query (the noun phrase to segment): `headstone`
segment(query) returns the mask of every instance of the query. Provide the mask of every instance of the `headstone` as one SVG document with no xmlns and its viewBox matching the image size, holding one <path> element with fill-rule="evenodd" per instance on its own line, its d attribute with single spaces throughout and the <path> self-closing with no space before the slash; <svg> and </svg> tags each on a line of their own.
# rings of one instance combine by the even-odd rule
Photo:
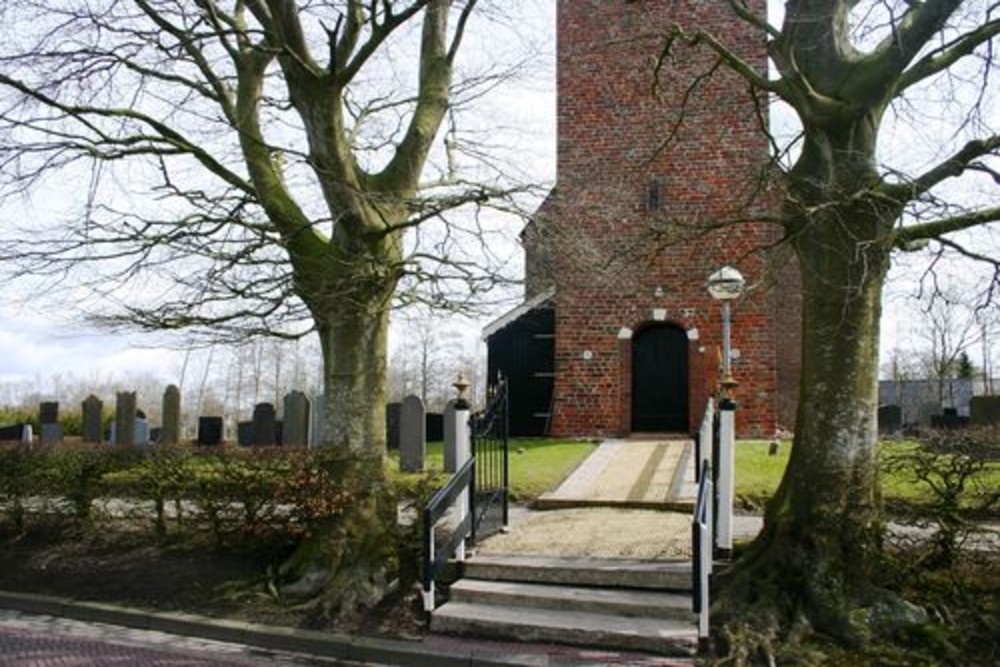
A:
<svg viewBox="0 0 1000 667">
<path fill-rule="evenodd" d="M 770 456 L 777 456 L 779 452 L 780 444 L 779 440 L 774 440 L 769 443 L 768 454 Z"/>
<path fill-rule="evenodd" d="M 46 402 L 41 402 L 39 406 L 39 424 L 54 424 L 58 423 L 59 402 L 55 401 L 48 401 Z"/>
<path fill-rule="evenodd" d="M 446 405 L 443 415 L 443 445 L 444 471 L 447 473 L 453 473 L 457 471 L 456 457 L 457 457 L 456 447 L 457 445 L 454 420 L 456 400 L 452 398 Z"/>
<path fill-rule="evenodd" d="M 175 385 L 169 385 L 164 392 L 162 400 L 162 415 L 161 420 L 162 426 L 157 442 L 163 445 L 177 445 L 180 440 L 180 427 L 181 423 L 180 404 L 181 397 L 179 388 Z"/>
<path fill-rule="evenodd" d="M 299 391 L 292 391 L 284 397 L 283 426 L 281 442 L 283 446 L 299 447 L 304 448 L 308 446 L 309 442 L 310 410 L 310 402 L 307 396 Z"/>
<path fill-rule="evenodd" d="M 135 392 L 118 392 L 116 396 L 115 426 L 113 432 L 112 444 L 122 446 L 130 446 L 135 444 L 135 429 L 137 408 Z"/>
<path fill-rule="evenodd" d="M 253 413 L 253 445 L 260 446 L 274 446 L 277 442 L 275 409 L 272 403 L 260 403 L 255 406 Z"/>
<path fill-rule="evenodd" d="M 319 447 L 323 445 L 326 427 L 324 422 L 325 416 L 325 396 L 321 394 L 313 397 L 311 404 L 311 411 L 310 418 L 311 422 L 310 437 L 310 447 L 315 448 Z"/>
<path fill-rule="evenodd" d="M 237 423 L 237 442 L 239 446 L 245 447 L 249 447 L 253 445 L 253 421 L 241 421 Z"/>
<path fill-rule="evenodd" d="M 390 450 L 398 450 L 400 445 L 400 415 L 401 403 L 397 402 L 392 402 L 387 404 L 386 409 L 386 428 L 387 448 Z"/>
<path fill-rule="evenodd" d="M 897 405 L 886 405 L 878 408 L 878 413 L 877 417 L 879 434 L 886 435 L 899 433 L 902 429 L 903 424 L 902 419 L 902 408 Z"/>
<path fill-rule="evenodd" d="M 401 472 L 418 472 L 423 470 L 426 447 L 426 423 L 423 402 L 417 397 L 412 395 L 405 397 L 400 407 L 399 426 L 400 468 Z"/>
<path fill-rule="evenodd" d="M 54 423 L 42 423 L 41 426 L 40 440 L 42 445 L 55 445 L 60 443 L 64 437 L 63 428 L 60 424 Z"/>
<path fill-rule="evenodd" d="M 145 418 L 141 418 L 137 417 L 134 422 L 133 437 L 133 443 L 138 446 L 147 446 L 150 441 L 150 430 L 148 420 Z"/>
<path fill-rule="evenodd" d="M 279 446 L 283 445 L 284 442 L 283 437 L 283 428 L 284 424 L 282 420 L 275 420 L 275 444 Z"/>
<path fill-rule="evenodd" d="M 26 424 L 17 424 L 0 426 L 0 442 L 22 442 L 24 438 L 24 433 Z"/>
<path fill-rule="evenodd" d="M 976 396 L 971 399 L 970 404 L 970 423 L 974 425 L 996 425 L 1000 424 L 1000 396 Z"/>
<path fill-rule="evenodd" d="M 223 440 L 223 418 L 215 416 L 201 416 L 198 421 L 198 427 L 197 442 L 198 446 L 217 446 L 221 444 Z"/>
<path fill-rule="evenodd" d="M 162 431 L 162 427 L 154 427 L 149 429 L 149 442 L 156 444 L 161 444 Z"/>
<path fill-rule="evenodd" d="M 88 443 L 98 443 L 102 441 L 103 409 L 103 402 L 97 397 L 93 395 L 89 395 L 82 403 L 81 410 L 82 416 L 83 438 L 83 442 Z"/>
<path fill-rule="evenodd" d="M 426 438 L 428 442 L 441 442 L 443 439 L 444 421 L 444 417 L 442 413 L 426 413 L 425 418 L 426 425 L 425 430 Z"/>
<path fill-rule="evenodd" d="M 63 438 L 63 429 L 58 423 L 59 402 L 54 401 L 49 402 L 41 402 L 39 408 L 40 436 L 40 441 L 42 445 L 54 445 L 60 443 Z"/>
</svg>

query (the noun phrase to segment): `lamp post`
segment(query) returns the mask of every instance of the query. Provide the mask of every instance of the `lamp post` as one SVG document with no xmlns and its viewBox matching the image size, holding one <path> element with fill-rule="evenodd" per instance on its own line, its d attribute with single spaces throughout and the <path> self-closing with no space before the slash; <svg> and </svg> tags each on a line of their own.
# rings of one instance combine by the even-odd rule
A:
<svg viewBox="0 0 1000 667">
<path fill-rule="evenodd" d="M 721 302 L 723 322 L 723 377 L 720 383 L 724 399 L 730 399 L 732 390 L 738 383 L 732 378 L 731 363 L 731 343 L 730 302 L 738 298 L 743 294 L 745 287 L 745 281 L 741 273 L 733 267 L 725 266 L 714 273 L 708 278 L 707 289 L 712 297 Z"/>
<path fill-rule="evenodd" d="M 742 275 L 734 268 L 726 266 L 713 273 L 708 279 L 707 288 L 711 296 L 722 303 L 723 329 L 723 377 L 720 383 L 722 396 L 719 405 L 719 447 L 715 463 L 717 503 L 716 522 L 716 552 L 719 558 L 729 558 L 732 548 L 732 523 L 734 487 L 735 404 L 731 394 L 737 383 L 732 376 L 731 361 L 730 302 L 740 297 L 744 293 L 745 281 Z"/>
</svg>

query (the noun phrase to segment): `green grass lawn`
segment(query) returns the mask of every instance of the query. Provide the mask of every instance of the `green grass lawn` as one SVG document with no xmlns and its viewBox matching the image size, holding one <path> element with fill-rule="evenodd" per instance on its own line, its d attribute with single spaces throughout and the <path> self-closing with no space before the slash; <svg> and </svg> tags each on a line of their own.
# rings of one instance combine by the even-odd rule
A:
<svg viewBox="0 0 1000 667">
<path fill-rule="evenodd" d="M 510 480 L 513 499 L 519 501 L 529 501 L 548 491 L 553 490 L 588 455 L 597 447 L 596 442 L 564 441 L 541 439 L 511 439 L 510 444 Z M 428 470 L 443 470 L 443 446 L 441 442 L 430 442 L 427 446 L 425 464 Z M 390 459 L 398 465 L 398 451 L 392 451 L 389 455 Z"/>
<path fill-rule="evenodd" d="M 762 508 L 764 501 L 775 493 L 788 461 L 792 442 L 780 442 L 778 454 L 772 457 L 768 453 L 770 443 L 765 441 L 738 441 L 735 450 L 735 468 L 736 496 L 748 507 Z M 928 497 L 927 489 L 919 482 L 901 473 L 885 473 L 881 480 L 884 499 L 910 502 L 919 501 Z M 898 441 L 888 440 L 880 443 L 883 454 L 902 453 L 917 446 L 915 442 L 902 440 Z M 985 482 L 1000 487 L 1000 466 L 994 465 L 986 475 Z"/>
</svg>

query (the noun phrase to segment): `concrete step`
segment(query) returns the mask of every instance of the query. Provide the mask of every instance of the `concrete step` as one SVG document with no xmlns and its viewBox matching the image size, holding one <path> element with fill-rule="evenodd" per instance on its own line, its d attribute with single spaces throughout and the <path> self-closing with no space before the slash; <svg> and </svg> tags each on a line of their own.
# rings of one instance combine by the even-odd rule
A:
<svg viewBox="0 0 1000 667">
<path fill-rule="evenodd" d="M 509 555 L 478 555 L 464 562 L 465 577 L 487 580 L 603 587 L 686 591 L 692 590 L 690 561 L 654 561 Z"/>
<path fill-rule="evenodd" d="M 629 589 L 614 589 L 471 579 L 467 578 L 454 583 L 449 590 L 449 600 L 455 602 L 565 610 L 633 617 L 655 618 L 694 622 L 691 598 L 689 594 Z"/>
<path fill-rule="evenodd" d="M 432 631 L 498 639 L 551 642 L 607 648 L 654 652 L 669 655 L 691 656 L 695 653 L 697 646 L 697 631 L 692 623 L 666 619 L 636 618 L 576 611 L 546 609 L 518 606 L 502 606 L 452 601 L 433 612 Z"/>
</svg>

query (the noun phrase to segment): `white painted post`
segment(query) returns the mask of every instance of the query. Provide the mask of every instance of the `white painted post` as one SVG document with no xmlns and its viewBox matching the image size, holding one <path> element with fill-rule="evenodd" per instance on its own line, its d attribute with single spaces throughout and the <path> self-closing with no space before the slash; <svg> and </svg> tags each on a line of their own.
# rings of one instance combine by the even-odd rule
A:
<svg viewBox="0 0 1000 667">
<path fill-rule="evenodd" d="M 717 462 L 718 504 L 718 512 L 715 518 L 718 524 L 717 541 L 718 553 L 721 558 L 729 558 L 732 550 L 732 527 L 734 484 L 735 404 L 731 399 L 724 399 L 719 403 L 720 419 L 719 458 Z"/>
<path fill-rule="evenodd" d="M 471 458 L 471 436 L 469 424 L 470 418 L 470 407 L 467 401 L 461 399 L 456 402 L 454 413 L 455 454 L 456 470 L 460 470 Z M 465 519 L 469 512 L 469 499 L 467 493 L 462 493 L 456 501 L 456 525 L 460 525 Z M 455 557 L 460 562 L 465 560 L 465 539 L 457 547 Z"/>
</svg>

